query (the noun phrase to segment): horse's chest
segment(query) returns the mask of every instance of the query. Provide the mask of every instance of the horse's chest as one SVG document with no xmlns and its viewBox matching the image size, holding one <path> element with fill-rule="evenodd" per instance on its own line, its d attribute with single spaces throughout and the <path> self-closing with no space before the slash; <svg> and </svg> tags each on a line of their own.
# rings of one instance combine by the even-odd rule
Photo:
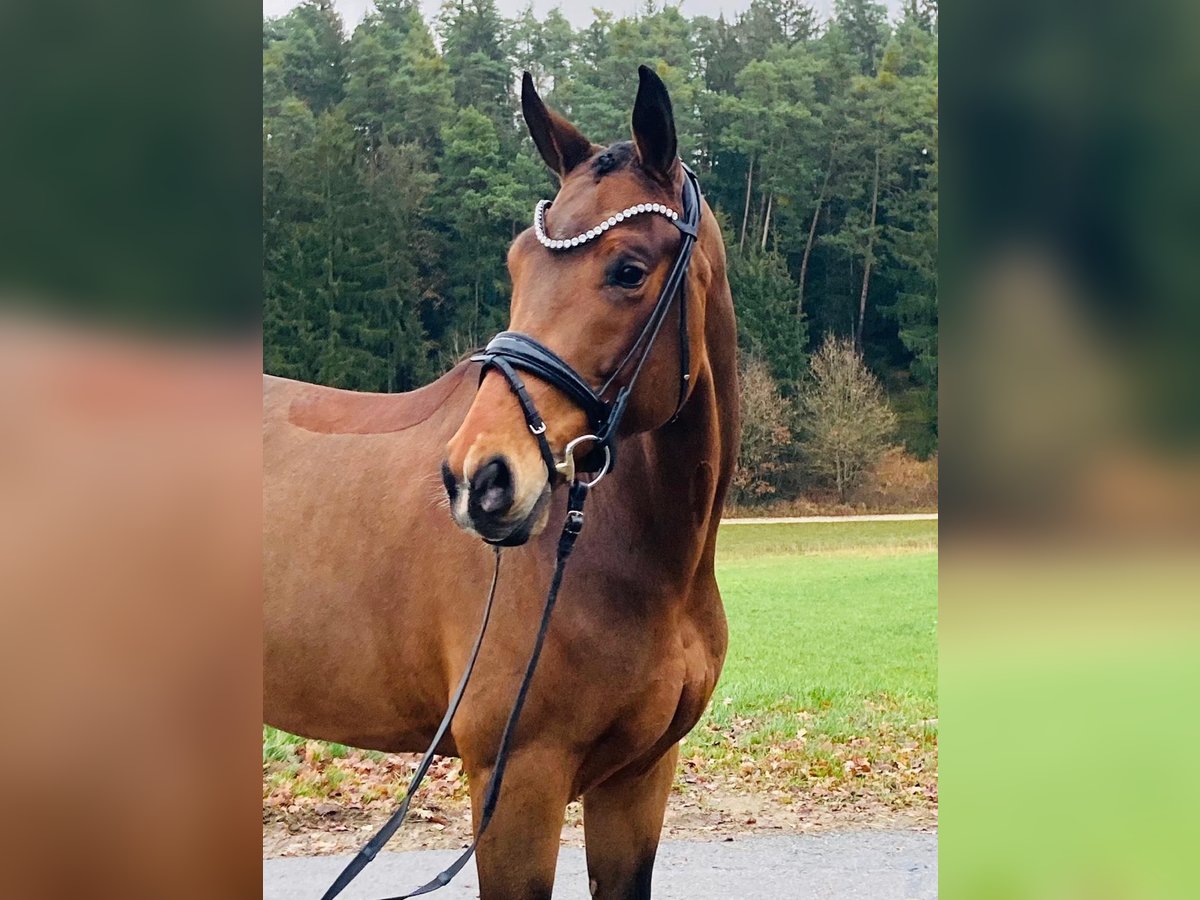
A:
<svg viewBox="0 0 1200 900">
<path fill-rule="evenodd" d="M 704 711 L 719 672 L 723 649 L 689 624 L 669 630 L 650 628 L 627 633 L 622 641 L 610 635 L 608 652 L 599 651 L 593 659 L 595 667 L 584 695 L 588 696 L 588 705 L 577 704 L 578 713 L 592 721 L 593 747 L 587 767 L 594 774 L 618 769 L 647 757 L 657 757 L 691 730 Z"/>
</svg>

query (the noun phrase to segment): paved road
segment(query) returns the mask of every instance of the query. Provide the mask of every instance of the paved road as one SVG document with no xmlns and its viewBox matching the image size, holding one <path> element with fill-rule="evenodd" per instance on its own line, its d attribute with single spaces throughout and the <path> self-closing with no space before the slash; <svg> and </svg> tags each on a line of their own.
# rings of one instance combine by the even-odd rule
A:
<svg viewBox="0 0 1200 900">
<path fill-rule="evenodd" d="M 722 519 L 721 525 L 746 525 L 856 522 L 926 521 L 938 521 L 938 513 L 911 513 L 909 514 L 886 514 L 864 515 L 785 517 L 747 517 Z"/>
<path fill-rule="evenodd" d="M 654 900 L 881 900 L 926 900 L 937 897 L 937 835 L 924 833 L 875 831 L 814 835 L 751 837 L 723 843 L 665 843 L 660 847 L 654 881 Z M 340 897 L 352 900 L 394 896 L 429 880 L 457 855 L 455 851 L 382 853 Z M 317 900 L 350 856 L 269 859 L 263 862 L 263 900 Z M 555 900 L 589 900 L 583 850 L 563 848 L 558 863 Z M 473 861 L 451 885 L 431 895 L 442 900 L 469 900 L 477 897 L 478 885 Z"/>
</svg>

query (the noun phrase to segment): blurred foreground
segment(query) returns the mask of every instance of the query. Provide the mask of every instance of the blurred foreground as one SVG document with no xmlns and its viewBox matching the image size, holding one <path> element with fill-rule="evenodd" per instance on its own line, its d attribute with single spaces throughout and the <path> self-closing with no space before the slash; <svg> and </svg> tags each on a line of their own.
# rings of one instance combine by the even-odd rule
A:
<svg viewBox="0 0 1200 900">
<path fill-rule="evenodd" d="M 6 897 L 221 897 L 254 882 L 254 820 L 240 815 L 239 794 L 253 795 L 260 677 L 260 457 L 256 432 L 245 427 L 259 415 L 256 345 L 219 348 L 143 342 L 10 321 L 0 322 L 0 497 L 0 700 L 7 738 L 0 746 L 0 785 L 7 802 L 0 843 L 22 865 L 6 867 Z M 250 853 L 236 853 L 239 822 L 249 826 Z"/>
<path fill-rule="evenodd" d="M 1200 677 L 1200 329 L 1200 182 L 1194 162 L 1200 6 L 1181 0 L 1084 4 L 1019 2 L 958 9 L 942 63 L 954 76 L 942 104 L 950 227 L 943 232 L 941 564 L 942 890 L 952 898 L 1194 898 L 1200 890 L 1194 857 L 1200 776 L 1192 762 L 1200 732 L 1194 712 Z"/>
</svg>

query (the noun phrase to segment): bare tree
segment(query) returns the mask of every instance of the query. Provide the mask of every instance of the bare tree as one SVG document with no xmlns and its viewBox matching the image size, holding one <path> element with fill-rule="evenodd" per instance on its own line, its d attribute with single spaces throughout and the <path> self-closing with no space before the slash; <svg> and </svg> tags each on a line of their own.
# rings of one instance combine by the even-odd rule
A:
<svg viewBox="0 0 1200 900">
<path fill-rule="evenodd" d="M 763 501 L 775 492 L 789 465 L 793 443 L 794 408 L 791 402 L 782 396 L 767 364 L 761 359 L 751 356 L 743 359 L 739 381 L 742 428 L 739 460 L 733 481 L 734 496 L 737 502 L 750 504 Z"/>
<path fill-rule="evenodd" d="M 830 334 L 810 361 L 811 381 L 800 397 L 800 429 L 803 436 L 802 445 L 813 473 L 833 484 L 843 502 L 848 492 L 879 459 L 888 446 L 896 426 L 896 417 L 889 407 L 879 381 L 866 367 L 852 340 Z"/>
</svg>

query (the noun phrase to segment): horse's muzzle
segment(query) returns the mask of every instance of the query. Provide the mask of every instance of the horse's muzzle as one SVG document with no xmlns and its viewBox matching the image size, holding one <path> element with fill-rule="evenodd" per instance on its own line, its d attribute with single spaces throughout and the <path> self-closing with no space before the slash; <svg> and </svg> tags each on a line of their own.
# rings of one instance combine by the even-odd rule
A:
<svg viewBox="0 0 1200 900">
<path fill-rule="evenodd" d="M 457 483 L 447 467 L 443 465 L 443 477 L 453 517 L 460 527 L 479 536 L 487 543 L 502 546 L 520 546 L 544 527 L 550 494 L 549 483 L 545 484 L 535 500 L 526 511 L 519 508 L 526 505 L 517 501 L 514 474 L 504 456 L 496 456 L 480 467 L 465 485 Z"/>
</svg>

